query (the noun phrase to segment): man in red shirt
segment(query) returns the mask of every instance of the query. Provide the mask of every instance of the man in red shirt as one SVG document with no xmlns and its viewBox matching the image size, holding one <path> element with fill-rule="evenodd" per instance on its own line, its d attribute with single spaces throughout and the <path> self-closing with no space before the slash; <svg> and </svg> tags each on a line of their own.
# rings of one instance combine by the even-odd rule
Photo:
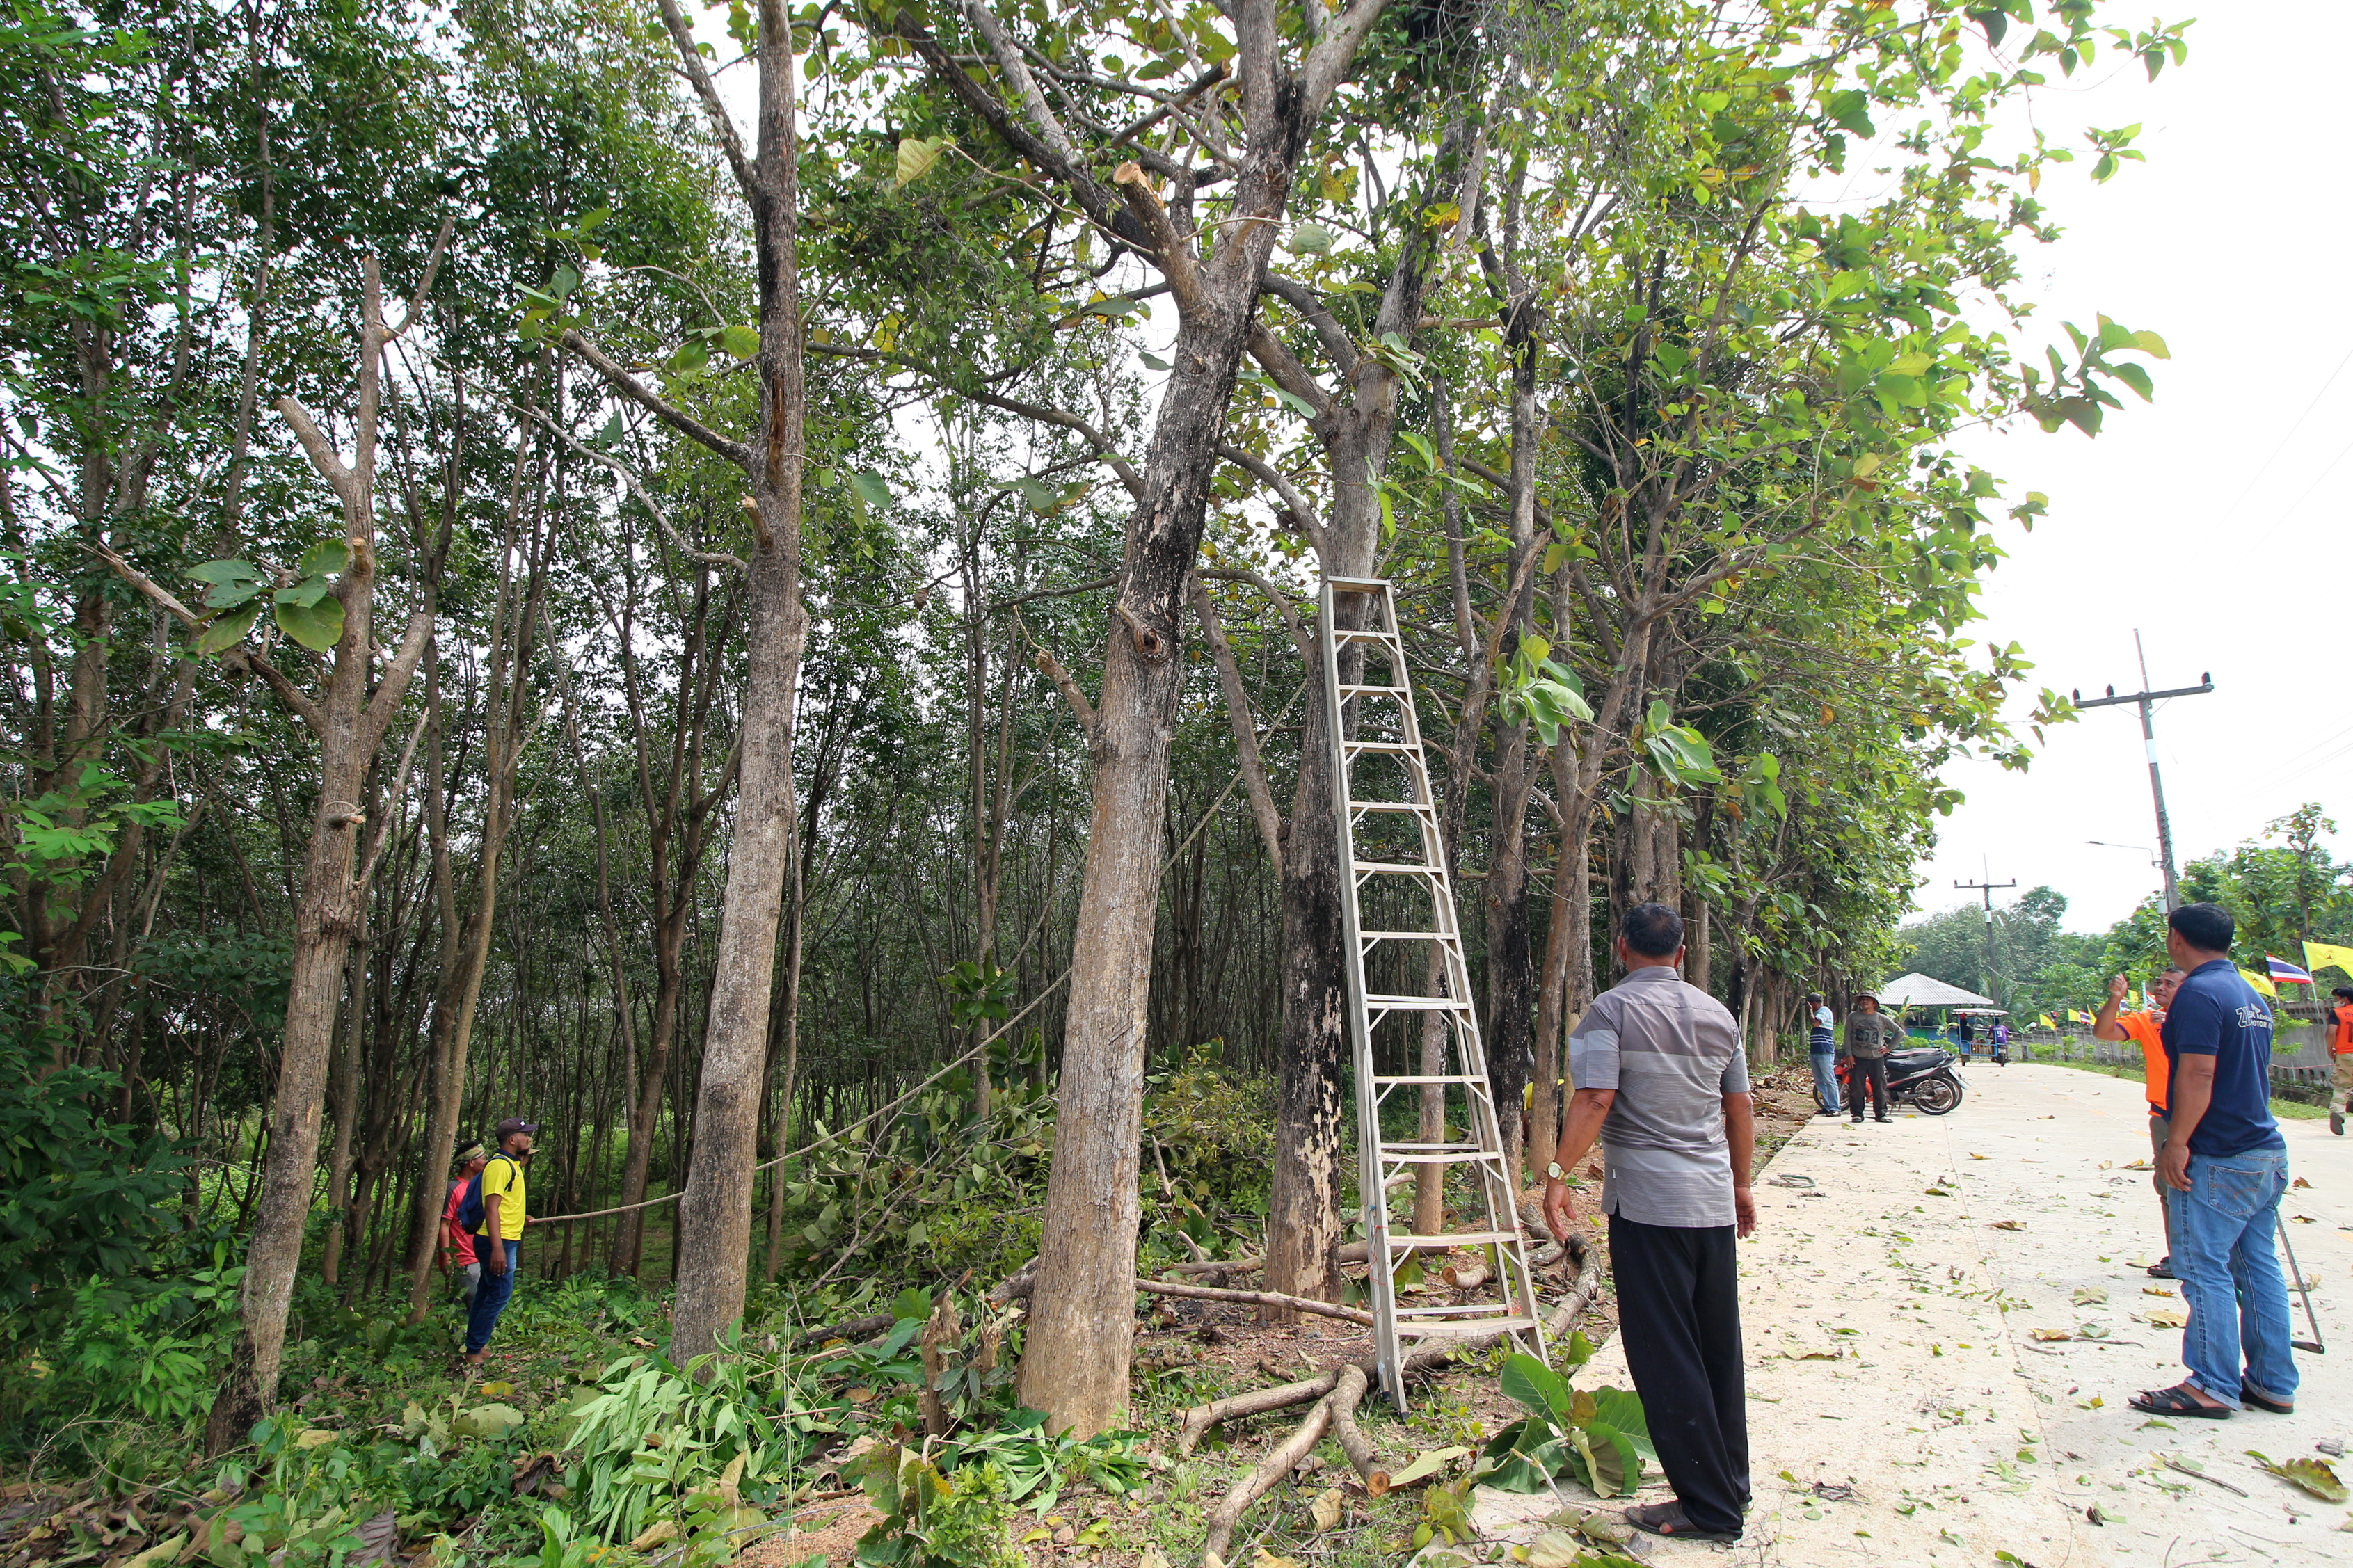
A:
<svg viewBox="0 0 2353 1568">
<path fill-rule="evenodd" d="M 2329 1121 L 2332 1133 L 2343 1136 L 2347 1113 L 2353 1110 L 2353 987 L 2338 986 L 2334 991 L 2333 1024 L 2329 1040 L 2333 1067 Z M 2335 1103 L 2337 1096 L 2346 1097 L 2341 1104 Z"/>
<path fill-rule="evenodd" d="M 2111 977 L 2108 998 L 2093 1023 L 2094 1038 L 2116 1043 L 2129 1041 L 2139 1044 L 2144 1055 L 2147 1100 L 2153 1152 L 2161 1154 L 2170 1132 L 2166 1114 L 2168 1064 L 2160 1036 L 2167 1009 L 2184 973 L 2177 967 L 2168 967 L 2152 980 L 2149 989 L 2151 1008 L 2125 1015 L 2118 1012 L 2130 988 L 2122 973 Z M 2164 1219 L 2167 1255 L 2147 1271 L 2158 1279 L 2171 1279 L 2171 1213 L 2161 1178 L 2153 1177 Z"/>
<path fill-rule="evenodd" d="M 470 1311 L 480 1284 L 480 1267 L 475 1248 L 475 1237 L 459 1226 L 458 1215 L 467 1194 L 487 1163 L 487 1152 L 479 1142 L 459 1152 L 457 1173 L 448 1192 L 442 1221 L 440 1260 L 444 1273 L 456 1268 L 464 1280 L 462 1298 L 464 1307 Z"/>
</svg>

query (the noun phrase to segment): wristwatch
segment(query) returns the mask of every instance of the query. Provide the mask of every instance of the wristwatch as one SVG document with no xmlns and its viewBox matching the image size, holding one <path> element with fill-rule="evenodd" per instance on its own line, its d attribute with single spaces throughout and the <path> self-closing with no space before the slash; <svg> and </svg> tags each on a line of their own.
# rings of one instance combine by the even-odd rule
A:
<svg viewBox="0 0 2353 1568">
<path fill-rule="evenodd" d="M 1567 1180 L 1567 1173 L 1556 1160 L 1548 1163 L 1546 1169 L 1546 1174 L 1549 1179 L 1556 1181 Z"/>
</svg>

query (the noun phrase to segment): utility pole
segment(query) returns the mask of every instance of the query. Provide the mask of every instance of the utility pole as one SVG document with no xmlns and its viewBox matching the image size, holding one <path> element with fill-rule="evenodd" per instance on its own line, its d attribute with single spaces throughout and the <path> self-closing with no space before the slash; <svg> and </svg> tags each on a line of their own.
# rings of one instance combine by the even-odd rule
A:
<svg viewBox="0 0 2353 1568">
<path fill-rule="evenodd" d="M 1996 994 L 1994 986 L 1995 965 L 1995 932 L 1991 910 L 1990 893 L 1998 889 L 2015 888 L 2018 884 L 2015 879 L 1997 885 L 1989 879 L 1977 882 L 1965 882 L 1956 879 L 1956 889 L 1982 891 L 1984 906 L 1984 956 L 1981 984 L 1988 997 L 1999 1004 L 2003 1000 Z"/>
<path fill-rule="evenodd" d="M 2166 909 L 2169 911 L 2179 906 L 2176 864 L 2153 731 L 2153 703 L 2168 699 L 2211 693 L 2215 689 L 2210 673 L 2201 673 L 2201 683 L 2195 687 L 2158 691 L 2149 689 L 2145 654 L 2138 628 L 2133 633 L 2143 680 L 2142 691 L 2119 696 L 2111 684 L 2105 697 L 2084 700 L 2078 691 L 2070 694 L 2075 707 L 2080 710 L 2131 703 L 2138 706 L 2155 806 Z"/>
</svg>

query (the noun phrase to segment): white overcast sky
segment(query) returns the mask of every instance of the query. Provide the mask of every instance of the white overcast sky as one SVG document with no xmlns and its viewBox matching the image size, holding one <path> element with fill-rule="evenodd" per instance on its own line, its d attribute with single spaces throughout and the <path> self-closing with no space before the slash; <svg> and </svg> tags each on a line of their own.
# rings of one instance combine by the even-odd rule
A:
<svg viewBox="0 0 2353 1568">
<path fill-rule="evenodd" d="M 2033 108 L 2037 124 L 2080 147 L 2079 126 L 2141 124 L 2147 161 L 2094 187 L 2084 159 L 2042 187 L 2067 234 L 2028 256 L 2033 347 L 2099 312 L 2168 339 L 2153 405 L 2130 396 L 2096 439 L 2024 427 L 1968 442 L 1968 454 L 2017 490 L 2047 492 L 2052 512 L 2029 534 L 2004 521 L 2000 538 L 2010 555 L 1987 584 L 1978 636 L 2020 642 L 2052 689 L 2140 690 L 2132 631 L 2141 629 L 2154 689 L 2191 686 L 2211 670 L 2217 690 L 2160 706 L 2156 737 L 2179 861 L 2240 843 L 2306 800 L 2318 800 L 2353 829 L 2353 706 L 2345 678 L 2353 649 L 2353 603 L 2342 554 L 2353 535 L 2353 314 L 2347 310 L 2347 242 L 2353 234 L 2325 150 L 2340 139 L 2343 48 L 2353 17 L 2343 0 L 2198 8 L 2188 64 L 2151 83 L 2104 58 L 2084 89 L 2044 89 Z M 1955 879 L 2047 883 L 2070 899 L 2069 927 L 2104 930 L 2158 884 L 2147 854 L 2093 847 L 2088 839 L 2153 847 L 2155 826 L 2136 709 L 2097 709 L 2054 731 L 2023 775 L 1972 760 L 1947 771 L 1969 799 L 1941 825 L 1937 852 L 1918 866 L 1917 905 L 1933 910 L 1978 895 L 1954 891 Z"/>
</svg>

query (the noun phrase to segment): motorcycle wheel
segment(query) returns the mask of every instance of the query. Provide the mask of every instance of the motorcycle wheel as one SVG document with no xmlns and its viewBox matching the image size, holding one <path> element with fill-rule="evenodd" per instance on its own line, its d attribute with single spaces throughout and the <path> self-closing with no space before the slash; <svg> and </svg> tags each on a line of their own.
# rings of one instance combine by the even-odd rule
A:
<svg viewBox="0 0 2353 1568">
<path fill-rule="evenodd" d="M 1962 1102 L 1963 1091 L 1958 1083 L 1949 1077 L 1939 1075 L 1926 1079 L 1917 1085 L 1911 1097 L 1917 1109 L 1927 1115 L 1945 1115 L 1957 1108 Z"/>
</svg>

